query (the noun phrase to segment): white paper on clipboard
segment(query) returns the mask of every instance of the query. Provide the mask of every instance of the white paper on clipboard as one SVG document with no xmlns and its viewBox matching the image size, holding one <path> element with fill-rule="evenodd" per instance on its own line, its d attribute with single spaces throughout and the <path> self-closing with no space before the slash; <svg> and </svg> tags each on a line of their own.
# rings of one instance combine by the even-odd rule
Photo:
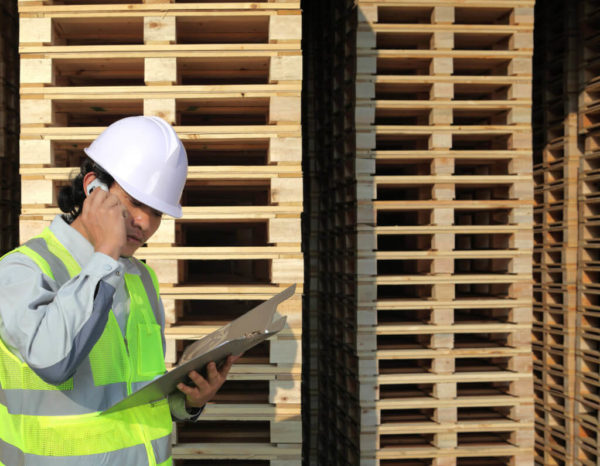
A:
<svg viewBox="0 0 600 466">
<path fill-rule="evenodd" d="M 211 361 L 218 363 L 226 359 L 230 355 L 240 354 L 282 330 L 286 322 L 285 316 L 273 321 L 278 304 L 294 295 L 296 285 L 293 285 L 224 326 L 194 343 L 185 350 L 177 367 L 128 396 L 101 413 L 106 414 L 159 400 L 176 390 L 177 383 L 186 381 L 189 372 L 193 370 L 200 371 Z"/>
</svg>

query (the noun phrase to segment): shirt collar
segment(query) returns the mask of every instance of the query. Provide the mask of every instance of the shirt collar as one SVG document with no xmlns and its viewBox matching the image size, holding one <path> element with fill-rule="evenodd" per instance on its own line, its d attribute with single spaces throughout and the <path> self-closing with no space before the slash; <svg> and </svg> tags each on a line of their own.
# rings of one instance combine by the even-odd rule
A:
<svg viewBox="0 0 600 466">
<path fill-rule="evenodd" d="M 93 245 L 78 231 L 66 222 L 61 215 L 57 215 L 53 220 L 49 228 L 59 241 L 69 252 L 80 266 L 82 266 L 91 260 L 92 255 L 95 253 Z M 125 273 L 135 274 L 140 275 L 139 271 L 130 258 L 121 258 L 117 261 L 123 265 Z"/>
<path fill-rule="evenodd" d="M 50 229 L 61 243 L 69 252 L 77 262 L 78 264 L 82 265 L 88 262 L 94 253 L 93 245 L 78 231 L 70 225 L 58 214 L 53 220 L 50 226 Z"/>
</svg>

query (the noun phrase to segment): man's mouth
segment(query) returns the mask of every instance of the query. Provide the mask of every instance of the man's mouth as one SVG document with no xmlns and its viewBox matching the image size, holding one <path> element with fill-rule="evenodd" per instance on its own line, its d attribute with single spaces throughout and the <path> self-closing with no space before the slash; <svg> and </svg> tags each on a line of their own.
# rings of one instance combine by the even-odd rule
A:
<svg viewBox="0 0 600 466">
<path fill-rule="evenodd" d="M 135 235 L 127 235 L 127 237 L 128 241 L 133 242 L 138 244 L 142 244 L 143 242 L 142 238 Z"/>
</svg>

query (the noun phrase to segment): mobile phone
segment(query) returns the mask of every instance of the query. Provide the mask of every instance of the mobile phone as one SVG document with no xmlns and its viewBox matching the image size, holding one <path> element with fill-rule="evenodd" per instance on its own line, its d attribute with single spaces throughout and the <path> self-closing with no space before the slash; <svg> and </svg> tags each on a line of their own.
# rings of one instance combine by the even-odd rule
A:
<svg viewBox="0 0 600 466">
<path fill-rule="evenodd" d="M 96 177 L 87 187 L 87 189 L 86 194 L 89 196 L 93 190 L 97 187 L 107 192 L 108 192 L 108 186 L 97 178 Z"/>
</svg>

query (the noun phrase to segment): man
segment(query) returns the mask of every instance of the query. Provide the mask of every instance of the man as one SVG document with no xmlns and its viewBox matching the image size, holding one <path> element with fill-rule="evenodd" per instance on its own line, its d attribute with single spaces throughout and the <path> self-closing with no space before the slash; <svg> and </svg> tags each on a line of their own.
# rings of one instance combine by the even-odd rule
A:
<svg viewBox="0 0 600 466">
<path fill-rule="evenodd" d="M 194 371 L 188 375 L 195 386 L 179 385 L 179 391 L 160 401 L 108 414 L 101 412 L 165 372 L 164 355 L 164 313 L 154 272 L 132 256 L 158 229 L 163 212 L 175 217 L 181 217 L 180 199 L 187 174 L 187 157 L 184 147 L 171 126 L 158 117 L 126 117 L 110 125 L 85 151 L 89 158 L 82 166 L 80 174 L 59 194 L 59 204 L 65 215 L 56 217 L 43 233 L 0 259 L 0 463 L 6 465 L 172 465 L 170 446 L 172 419 L 195 420 L 203 407 L 223 384 L 233 361 L 231 356 L 219 371 L 213 362 L 208 366 L 206 379 Z"/>
</svg>

